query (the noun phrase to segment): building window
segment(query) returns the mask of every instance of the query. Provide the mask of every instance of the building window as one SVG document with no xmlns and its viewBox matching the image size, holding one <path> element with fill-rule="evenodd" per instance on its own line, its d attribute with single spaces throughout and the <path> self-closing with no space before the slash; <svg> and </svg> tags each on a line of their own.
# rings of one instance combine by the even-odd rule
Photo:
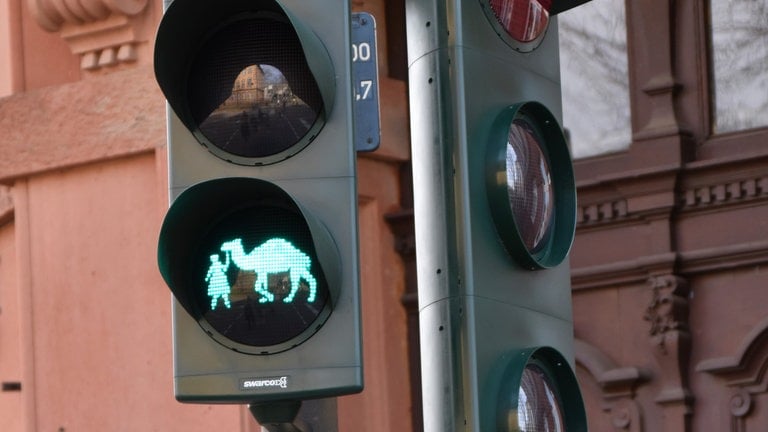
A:
<svg viewBox="0 0 768 432">
<path fill-rule="evenodd" d="M 712 0 L 710 4 L 711 40 L 713 115 L 713 128 L 715 133 L 722 133 L 754 128 L 768 126 L 768 0 Z"/>
<path fill-rule="evenodd" d="M 631 142 L 631 135 L 626 24 L 624 2 L 612 0 L 595 0 L 559 15 L 560 62 L 563 99 L 563 126 L 568 134 L 574 159 L 621 151 L 628 148 Z"/>
</svg>

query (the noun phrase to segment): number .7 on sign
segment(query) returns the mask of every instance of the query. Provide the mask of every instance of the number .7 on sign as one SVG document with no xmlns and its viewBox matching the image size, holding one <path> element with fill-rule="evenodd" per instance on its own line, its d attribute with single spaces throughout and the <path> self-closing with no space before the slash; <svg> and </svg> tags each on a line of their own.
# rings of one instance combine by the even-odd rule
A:
<svg viewBox="0 0 768 432">
<path fill-rule="evenodd" d="M 352 51 L 352 76 L 354 88 L 354 107 L 353 111 L 354 121 L 354 142 L 356 151 L 374 151 L 378 148 L 380 141 L 378 78 L 376 47 L 375 20 L 371 14 L 364 12 L 352 13 L 352 29 L 351 33 Z"/>
</svg>

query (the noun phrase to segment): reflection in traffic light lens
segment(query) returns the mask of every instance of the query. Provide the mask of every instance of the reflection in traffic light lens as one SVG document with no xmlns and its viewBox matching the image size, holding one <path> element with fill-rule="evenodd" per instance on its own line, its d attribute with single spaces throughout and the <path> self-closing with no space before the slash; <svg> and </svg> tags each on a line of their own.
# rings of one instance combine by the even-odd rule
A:
<svg viewBox="0 0 768 432">
<path fill-rule="evenodd" d="M 317 259 L 311 234 L 301 215 L 292 209 L 269 205 L 257 205 L 235 211 L 219 220 L 204 237 L 193 259 L 193 280 L 195 284 L 196 306 L 205 323 L 226 339 L 248 347 L 257 347 L 249 352 L 257 353 L 266 352 L 258 347 L 268 347 L 288 341 L 307 331 L 311 326 L 319 327 L 323 322 L 317 322 L 329 299 L 329 293 L 326 281 Z"/>
<path fill-rule="evenodd" d="M 532 42 L 542 35 L 546 30 L 549 20 L 549 1 L 535 0 L 490 0 L 490 5 L 498 22 L 510 37 L 518 42 L 525 43 Z"/>
<path fill-rule="evenodd" d="M 554 203 L 554 193 L 548 160 L 542 149 L 541 144 L 533 127 L 523 118 L 517 118 L 512 123 L 509 130 L 506 152 L 506 175 L 509 204 L 520 236 L 529 253 L 535 254 L 547 246 L 553 227 Z"/>
<path fill-rule="evenodd" d="M 512 427 L 517 426 L 517 430 L 521 432 L 564 432 L 564 420 L 559 401 L 554 392 L 552 385 L 543 369 L 535 364 L 527 364 L 523 370 L 518 395 L 518 405 L 516 413 L 517 419 L 516 425 L 510 421 Z"/>
<path fill-rule="evenodd" d="M 310 132 L 317 127 L 323 108 L 322 98 L 317 84 L 307 64 L 301 44 L 292 26 L 280 17 L 269 15 L 264 17 L 242 19 L 231 23 L 220 29 L 203 44 L 194 62 L 188 84 L 189 107 L 203 140 L 227 155 L 233 155 L 245 158 L 264 158 L 287 152 L 294 154 L 311 141 Z"/>
</svg>

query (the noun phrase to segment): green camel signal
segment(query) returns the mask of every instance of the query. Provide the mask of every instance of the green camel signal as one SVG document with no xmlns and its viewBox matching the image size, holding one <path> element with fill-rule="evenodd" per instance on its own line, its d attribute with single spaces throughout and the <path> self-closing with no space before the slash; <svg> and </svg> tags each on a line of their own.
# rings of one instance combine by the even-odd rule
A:
<svg viewBox="0 0 768 432">
<path fill-rule="evenodd" d="M 211 309 L 215 309 L 219 298 L 223 299 L 225 307 L 230 308 L 229 294 L 231 289 L 226 274 L 231 262 L 242 271 L 252 271 L 256 273 L 254 289 L 260 295 L 259 303 L 274 302 L 274 294 L 268 290 L 267 280 L 270 274 L 283 273 L 289 273 L 291 284 L 291 292 L 283 299 L 283 303 L 293 303 L 299 288 L 300 280 L 304 280 L 310 288 L 307 302 L 312 303 L 316 299 L 317 281 L 310 271 L 312 262 L 310 257 L 287 240 L 280 238 L 273 238 L 254 248 L 250 253 L 246 254 L 241 239 L 237 238 L 223 243 L 220 249 L 226 254 L 225 263 L 221 262 L 218 254 L 211 255 L 211 264 L 205 279 L 208 284 L 208 294 L 211 298 Z"/>
</svg>

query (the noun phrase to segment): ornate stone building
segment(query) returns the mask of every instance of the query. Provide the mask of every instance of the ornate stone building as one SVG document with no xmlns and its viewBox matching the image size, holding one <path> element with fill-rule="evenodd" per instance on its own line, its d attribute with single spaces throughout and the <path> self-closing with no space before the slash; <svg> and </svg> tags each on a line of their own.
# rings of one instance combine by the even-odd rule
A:
<svg viewBox="0 0 768 432">
<path fill-rule="evenodd" d="M 625 2 L 631 137 L 624 150 L 576 161 L 579 206 L 577 236 L 571 257 L 578 373 L 589 411 L 590 431 L 750 431 L 764 429 L 768 423 L 765 367 L 768 362 L 765 265 L 768 258 L 768 118 L 764 113 L 768 98 L 762 88 L 768 76 L 768 2 L 725 2 L 685 1 Z M 765 107 L 739 116 L 740 106 L 755 99 Z M 750 63 L 751 72 L 737 80 L 740 63 Z M 734 34 L 745 34 L 750 28 L 754 30 L 744 43 Z M 731 59 L 723 66 L 724 55 Z M 721 93 L 726 84 L 730 93 Z"/>
</svg>

